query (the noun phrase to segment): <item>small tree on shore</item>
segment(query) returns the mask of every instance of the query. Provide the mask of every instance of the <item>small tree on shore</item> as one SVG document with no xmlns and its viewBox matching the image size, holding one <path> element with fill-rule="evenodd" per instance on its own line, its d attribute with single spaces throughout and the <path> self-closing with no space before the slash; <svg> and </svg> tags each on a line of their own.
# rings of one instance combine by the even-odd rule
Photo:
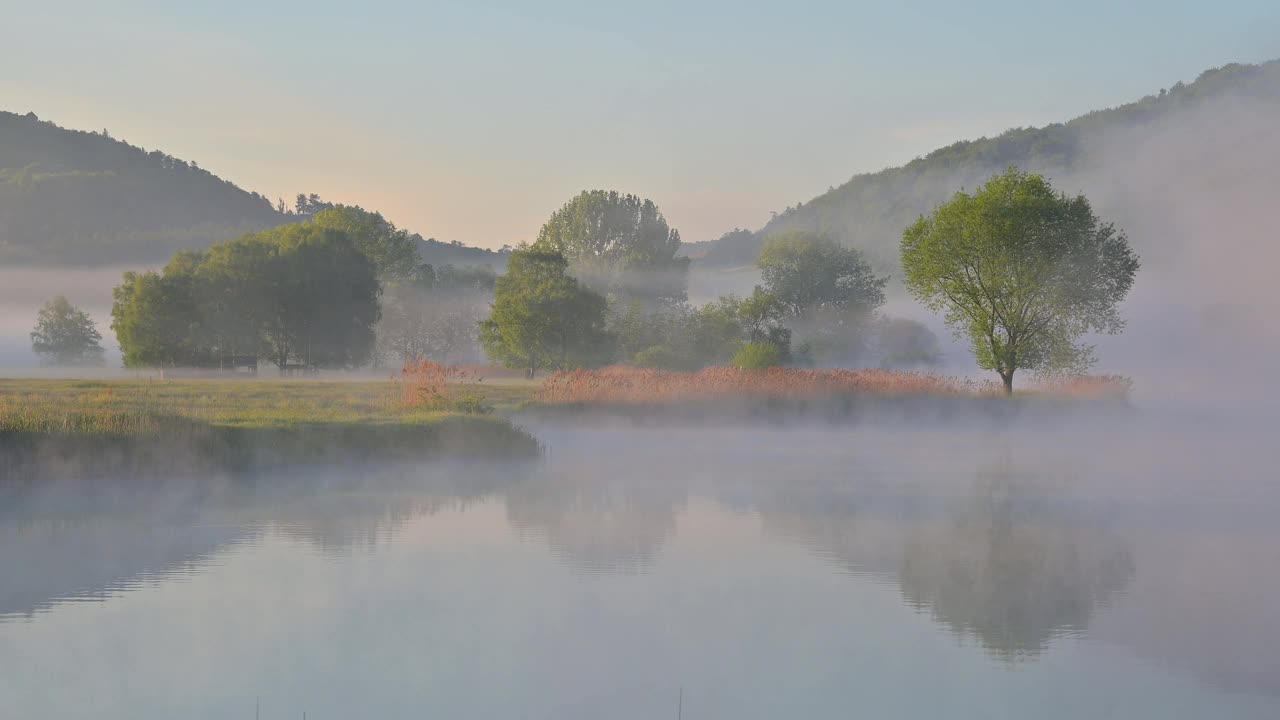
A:
<svg viewBox="0 0 1280 720">
<path fill-rule="evenodd" d="M 102 364 L 104 351 L 100 344 L 101 336 L 90 316 L 70 303 L 65 296 L 57 296 L 38 311 L 36 326 L 30 334 L 33 350 L 44 364 L 65 366 L 86 365 Z"/>
<path fill-rule="evenodd" d="M 901 247 L 907 289 L 930 309 L 944 312 L 947 324 L 970 339 L 979 367 L 997 371 L 1010 395 L 1016 370 L 1083 372 L 1093 361 L 1092 346 L 1079 342 L 1085 332 L 1117 333 L 1125 326 L 1117 307 L 1131 287 L 1140 262 L 1122 232 L 1095 216 L 1085 196 L 1070 197 L 1055 191 L 1044 177 L 1011 169 L 992 178 L 972 196 L 960 191 L 953 199 L 906 229 Z"/>
</svg>

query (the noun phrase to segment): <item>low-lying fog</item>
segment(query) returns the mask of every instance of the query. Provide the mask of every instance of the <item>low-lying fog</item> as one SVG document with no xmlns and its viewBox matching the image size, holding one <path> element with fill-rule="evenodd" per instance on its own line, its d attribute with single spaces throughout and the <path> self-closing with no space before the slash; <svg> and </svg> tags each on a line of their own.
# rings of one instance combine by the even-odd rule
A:
<svg viewBox="0 0 1280 720">
<path fill-rule="evenodd" d="M 13 716 L 77 718 L 248 717 L 259 698 L 263 717 L 470 717 L 645 718 L 674 716 L 682 694 L 684 717 L 840 717 L 852 710 L 879 717 L 1270 718 L 1280 712 L 1280 576 L 1279 491 L 1272 480 L 1273 436 L 1263 428 L 1114 418 L 996 433 L 986 428 L 654 428 L 534 425 L 548 458 L 529 465 L 365 468 L 242 479 L 42 483 L 6 487 L 0 500 L 0 694 Z"/>
</svg>

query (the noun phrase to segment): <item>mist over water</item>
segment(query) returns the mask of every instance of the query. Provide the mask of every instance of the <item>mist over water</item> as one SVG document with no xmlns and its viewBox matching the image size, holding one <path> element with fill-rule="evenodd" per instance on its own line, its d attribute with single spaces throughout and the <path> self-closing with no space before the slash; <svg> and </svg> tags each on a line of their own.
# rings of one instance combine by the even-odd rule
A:
<svg viewBox="0 0 1280 720">
<path fill-rule="evenodd" d="M 1280 708 L 1280 649 L 1275 518 L 1280 498 L 1267 470 L 1271 437 L 1264 429 L 1183 427 L 1138 417 L 1008 431 L 938 426 L 903 429 L 712 427 L 670 429 L 534 425 L 549 453 L 544 461 L 520 465 L 405 466 L 259 477 L 7 485 L 0 503 L 0 563 L 7 569 L 0 602 L 0 693 L 17 716 L 131 718 L 247 716 L 259 696 L 265 716 L 328 717 L 664 717 L 683 686 L 686 717 L 764 717 L 845 715 L 851 708 L 878 716 L 1035 717 L 1273 717 Z"/>
</svg>

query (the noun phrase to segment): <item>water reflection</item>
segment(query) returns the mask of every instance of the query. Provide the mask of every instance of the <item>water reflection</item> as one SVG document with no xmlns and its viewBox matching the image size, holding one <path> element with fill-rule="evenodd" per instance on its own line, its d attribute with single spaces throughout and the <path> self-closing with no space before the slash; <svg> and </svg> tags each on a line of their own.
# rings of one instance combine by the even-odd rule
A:
<svg viewBox="0 0 1280 720">
<path fill-rule="evenodd" d="M 536 483 L 528 483 L 509 491 L 505 498 L 506 515 L 511 526 L 524 537 L 537 538 L 546 543 L 553 553 L 580 571 L 588 573 L 638 573 L 650 569 L 676 530 L 678 508 L 685 503 L 685 493 L 647 473 L 641 478 L 621 470 L 602 475 L 598 469 L 579 466 L 548 468 Z"/>
<path fill-rule="evenodd" d="M 1032 451 L 967 452 L 950 445 L 911 455 L 879 438 L 809 435 L 695 433 L 607 440 L 585 432 L 576 448 L 534 465 L 409 467 L 234 480 L 29 485 L 0 497 L 0 622 L 24 617 L 33 625 L 63 604 L 148 590 L 268 551 L 239 582 L 249 589 L 276 579 L 253 574 L 276 562 L 364 563 L 380 568 L 361 581 L 394 582 L 390 593 L 353 602 L 435 639 L 456 629 L 455 653 L 483 626 L 521 640 L 510 648 L 495 640 L 484 662 L 502 647 L 504 667 L 519 668 L 520 651 L 547 644 L 574 649 L 585 674 L 604 652 L 629 672 L 643 674 L 678 642 L 696 646 L 703 633 L 737 649 L 733 660 L 701 656 L 711 666 L 748 662 L 754 652 L 835 663 L 857 654 L 856 641 L 873 630 L 859 623 L 890 622 L 901 633 L 905 666 L 921 661 L 908 637 L 914 622 L 945 644 L 994 667 L 1044 667 L 1059 648 L 1106 647 L 1186 672 L 1216 686 L 1280 696 L 1280 617 L 1276 530 L 1204 502 L 1174 514 L 1154 499 L 1110 490 L 1115 480 L 1096 465 L 1051 462 Z M 865 606 L 869 587 L 885 588 L 893 606 L 878 616 Z M 563 616 L 597 624 L 592 635 L 562 638 Z M 467 592 L 477 587 L 490 604 L 468 616 Z M 789 679 L 797 688 L 831 670 L 809 667 Z M 537 601 L 503 594 L 513 576 Z M 352 629 L 344 646 L 367 652 L 364 636 Z M 696 622 L 661 614 L 700 607 Z M 406 639 L 407 652 L 444 662 Z M 610 648 L 592 644 L 604 632 L 615 638 Z M 792 637 L 806 637 L 815 646 L 789 647 Z M 606 683 L 617 673 L 600 671 L 590 677 Z M 574 687 L 575 678 L 555 677 L 562 689 Z M 666 681 L 648 678 L 645 693 Z"/>
<path fill-rule="evenodd" d="M 1057 513 L 1045 512 L 1031 488 L 1035 478 L 1005 465 L 982 470 L 973 496 L 957 503 L 942 522 L 913 528 L 905 542 L 899 576 L 903 597 L 915 607 L 924 609 L 961 636 L 976 637 L 987 650 L 1004 660 L 1040 656 L 1057 637 L 1083 634 L 1098 607 L 1107 603 L 1126 587 L 1135 573 L 1135 562 L 1126 544 L 1109 528 Z"/>
<path fill-rule="evenodd" d="M 257 477 L 182 479 L 169 482 L 141 481 L 135 479 L 79 481 L 71 479 L 6 487 L 0 505 L 0 564 L 5 582 L 0 583 L 0 621 L 29 616 L 65 602 L 102 601 L 132 590 L 203 571 L 229 548 L 258 540 L 268 532 L 307 543 L 323 553 L 344 553 L 356 548 L 370 548 L 393 537 L 413 518 L 466 507 L 526 479 L 532 467 L 506 463 L 491 465 L 365 468 L 362 472 L 314 472 Z"/>
</svg>

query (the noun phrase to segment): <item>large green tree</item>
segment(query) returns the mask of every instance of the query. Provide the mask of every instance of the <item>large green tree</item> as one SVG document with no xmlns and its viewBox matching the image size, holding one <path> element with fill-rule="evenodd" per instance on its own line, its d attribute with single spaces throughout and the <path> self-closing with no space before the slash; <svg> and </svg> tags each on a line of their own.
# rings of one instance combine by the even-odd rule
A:
<svg viewBox="0 0 1280 720">
<path fill-rule="evenodd" d="M 650 200 L 614 191 L 592 190 L 581 193 L 552 215 L 541 229 L 533 248 L 543 252 L 558 252 L 566 258 L 574 275 L 596 291 L 618 295 L 626 301 L 637 299 L 647 302 L 681 301 L 686 297 L 688 258 L 675 256 L 681 242 L 678 231 L 670 227 L 657 206 Z"/>
<path fill-rule="evenodd" d="M 33 350 L 44 363 L 54 365 L 72 365 L 101 364 L 104 351 L 100 344 L 101 336 L 89 315 L 70 303 L 65 296 L 58 296 L 44 305 L 38 312 L 36 326 L 30 334 Z"/>
<path fill-rule="evenodd" d="M 271 232 L 281 251 L 273 272 L 273 295 L 263 329 L 263 347 L 280 367 L 293 360 L 309 367 L 351 368 L 364 364 L 372 355 L 375 337 L 373 328 L 380 318 L 379 286 L 375 265 L 344 232 L 313 225 L 284 226 Z"/>
<path fill-rule="evenodd" d="M 594 364 L 612 355 L 610 336 L 605 331 L 607 303 L 601 295 L 580 286 L 576 279 L 568 274 L 568 261 L 559 253 L 525 247 L 511 253 L 506 274 L 497 279 L 492 313 L 481 325 L 481 340 L 489 356 L 509 367 L 524 367 L 531 378 L 541 366 L 561 369 Z"/>
<path fill-rule="evenodd" d="M 905 230 L 901 248 L 906 285 L 915 296 L 933 311 L 944 311 L 947 323 L 970 340 L 980 367 L 998 372 L 1010 394 L 1016 370 L 1081 371 L 1093 362 L 1092 346 L 1080 342 L 1087 332 L 1116 333 L 1124 327 L 1117 306 L 1131 288 L 1139 263 L 1122 231 L 1096 217 L 1084 195 L 1070 197 L 1054 190 L 1046 178 L 1012 168 L 992 178 L 973 195 L 962 192 Z"/>
<path fill-rule="evenodd" d="M 231 356 L 256 354 L 268 357 L 281 368 L 296 363 L 312 367 L 355 367 L 369 360 L 374 344 L 373 327 L 380 317 L 379 286 L 374 264 L 343 232 L 310 224 L 286 226 L 219 244 L 204 253 L 181 252 L 159 273 L 126 273 L 123 284 L 114 289 L 113 324 L 127 366 L 218 366 Z"/>
</svg>

